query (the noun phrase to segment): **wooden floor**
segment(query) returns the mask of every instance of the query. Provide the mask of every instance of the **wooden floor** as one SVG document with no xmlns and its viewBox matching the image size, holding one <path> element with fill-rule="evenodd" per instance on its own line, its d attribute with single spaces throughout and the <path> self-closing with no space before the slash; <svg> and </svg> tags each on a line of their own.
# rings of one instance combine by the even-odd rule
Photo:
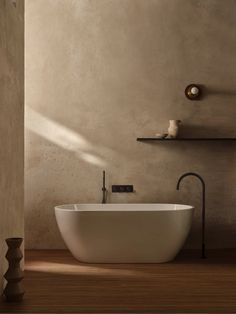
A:
<svg viewBox="0 0 236 314">
<path fill-rule="evenodd" d="M 0 303 L 0 312 L 11 313 L 15 312 L 32 313 L 92 313 L 136 313 L 140 312 L 185 313 L 236 313 L 236 251 L 214 251 L 208 252 L 208 257 L 205 261 L 199 258 L 199 252 L 183 252 L 173 263 L 161 264 L 80 264 L 66 251 L 30 251 L 26 252 L 25 278 L 24 283 L 26 292 L 24 302 L 16 305 L 12 304 Z"/>
</svg>

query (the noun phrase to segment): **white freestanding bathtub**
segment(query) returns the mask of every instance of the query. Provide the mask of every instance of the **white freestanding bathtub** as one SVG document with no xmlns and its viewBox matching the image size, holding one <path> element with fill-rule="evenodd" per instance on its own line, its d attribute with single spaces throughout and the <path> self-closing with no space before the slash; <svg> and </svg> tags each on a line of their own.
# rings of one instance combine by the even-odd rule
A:
<svg viewBox="0 0 236 314">
<path fill-rule="evenodd" d="M 82 262 L 95 263 L 161 263 L 173 260 L 182 247 L 189 233 L 191 226 L 193 214 L 193 207 L 188 205 L 166 204 L 76 204 L 72 205 L 55 206 L 55 211 L 57 223 L 64 242 L 75 258 Z"/>
</svg>

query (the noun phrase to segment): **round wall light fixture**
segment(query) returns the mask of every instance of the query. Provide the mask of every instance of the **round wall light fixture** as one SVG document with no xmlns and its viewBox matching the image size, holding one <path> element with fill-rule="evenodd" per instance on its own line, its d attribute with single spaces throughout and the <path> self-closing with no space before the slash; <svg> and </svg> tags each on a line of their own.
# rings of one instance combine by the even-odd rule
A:
<svg viewBox="0 0 236 314">
<path fill-rule="evenodd" d="M 199 100 L 201 96 L 201 89 L 199 85 L 195 84 L 191 84 L 187 86 L 185 90 L 185 94 L 188 99 L 193 100 Z"/>
</svg>

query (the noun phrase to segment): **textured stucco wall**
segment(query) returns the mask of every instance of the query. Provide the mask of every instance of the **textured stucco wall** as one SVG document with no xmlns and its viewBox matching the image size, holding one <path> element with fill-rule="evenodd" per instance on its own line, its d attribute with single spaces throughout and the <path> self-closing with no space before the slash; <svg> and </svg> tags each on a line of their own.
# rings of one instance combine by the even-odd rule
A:
<svg viewBox="0 0 236 314">
<path fill-rule="evenodd" d="M 236 136 L 235 122 L 236 112 L 236 66 L 235 62 L 236 48 L 235 34 L 236 22 L 236 1 L 197 0 L 26 0 L 26 228 L 27 248 L 62 248 L 63 244 L 56 226 L 53 209 L 56 204 L 80 202 L 101 202 L 102 169 L 106 169 L 108 184 L 134 184 L 136 194 L 109 195 L 109 202 L 177 202 L 196 205 L 193 229 L 187 247 L 198 247 L 200 239 L 200 212 L 201 190 L 199 182 L 194 178 L 186 180 L 179 193 L 175 190 L 178 177 L 186 171 L 195 171 L 205 178 L 207 189 L 207 244 L 211 247 L 236 247 L 236 144 L 219 142 L 181 142 L 147 144 L 136 142 L 136 137 L 152 135 L 168 128 L 168 119 L 182 119 L 184 133 L 190 136 Z M 185 86 L 193 82 L 205 85 L 206 93 L 202 101 L 192 102 L 184 97 Z"/>
<path fill-rule="evenodd" d="M 0 201 L 1 205 L 0 214 L 0 293 L 2 290 L 3 284 L 2 275 L 6 268 L 5 254 L 6 250 L 5 239 L 9 237 L 23 237 L 23 231 L 24 209 L 23 201 L 24 197 L 23 187 L 24 146 L 24 0 L 19 0 L 15 1 L 9 0 L 0 0 L 0 106 L 1 110 L 0 119 L 0 136 L 1 140 L 0 159 Z"/>
</svg>

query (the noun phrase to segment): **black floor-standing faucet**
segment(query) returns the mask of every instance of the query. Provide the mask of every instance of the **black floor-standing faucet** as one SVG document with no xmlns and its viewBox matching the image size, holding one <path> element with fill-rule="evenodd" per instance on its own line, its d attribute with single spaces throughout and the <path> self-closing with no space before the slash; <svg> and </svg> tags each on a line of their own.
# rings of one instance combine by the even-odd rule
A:
<svg viewBox="0 0 236 314">
<path fill-rule="evenodd" d="M 186 177 L 189 176 L 194 176 L 196 177 L 201 181 L 202 185 L 202 256 L 200 257 L 205 258 L 206 258 L 205 249 L 205 183 L 203 179 L 200 175 L 197 174 L 192 172 L 190 172 L 183 174 L 179 179 L 177 185 L 177 190 L 179 190 L 181 180 Z"/>
<path fill-rule="evenodd" d="M 105 204 L 106 203 L 106 199 L 107 191 L 105 184 L 105 170 L 103 170 L 103 182 L 102 189 L 103 195 L 102 200 L 102 204 Z"/>
</svg>

